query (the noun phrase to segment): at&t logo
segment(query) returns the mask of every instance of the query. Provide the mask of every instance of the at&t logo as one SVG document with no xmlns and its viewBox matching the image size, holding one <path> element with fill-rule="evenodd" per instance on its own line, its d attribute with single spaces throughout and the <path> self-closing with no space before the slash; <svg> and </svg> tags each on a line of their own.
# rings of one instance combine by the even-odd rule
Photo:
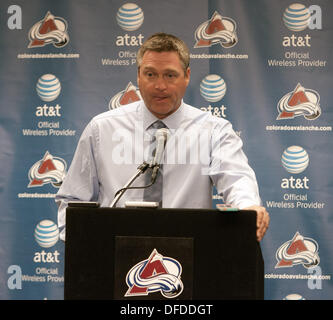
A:
<svg viewBox="0 0 333 320">
<path fill-rule="evenodd" d="M 133 3 L 125 3 L 119 8 L 116 16 L 116 20 L 119 26 L 124 30 L 130 32 L 138 30 L 144 22 L 144 14 L 142 9 L 137 5 Z M 125 35 L 121 36 L 117 36 L 116 43 L 117 46 L 142 46 L 144 37 L 142 34 L 134 35 L 130 35 L 126 33 Z"/>
<path fill-rule="evenodd" d="M 43 74 L 38 80 L 36 86 L 36 90 L 38 95 L 41 100 L 45 102 L 49 102 L 53 101 L 59 97 L 61 90 L 61 84 L 59 80 L 55 75 L 51 74 Z M 54 106 L 48 105 L 46 103 L 42 106 L 37 106 L 35 113 L 37 117 L 61 117 L 61 107 L 58 103 Z"/>
<path fill-rule="evenodd" d="M 47 219 L 39 222 L 35 228 L 34 233 L 34 237 L 39 246 L 43 248 L 49 248 L 53 246 L 58 242 L 59 238 L 59 230 L 57 225 L 52 221 Z M 48 252 L 43 250 L 39 252 L 35 252 L 33 259 L 34 263 L 60 263 L 59 255 L 61 255 L 57 249 L 53 252 Z"/>
<path fill-rule="evenodd" d="M 305 149 L 299 146 L 289 146 L 283 153 L 281 159 L 282 165 L 286 171 L 290 173 L 297 174 L 301 173 L 308 167 L 309 161 L 309 157 Z M 283 178 L 281 184 L 281 188 L 286 189 L 309 189 L 309 179 L 305 176 L 302 178 L 295 178 L 293 175 L 288 178 Z"/>
<path fill-rule="evenodd" d="M 36 227 L 34 232 L 34 236 L 36 241 L 40 246 L 44 248 L 48 248 L 53 246 L 58 242 L 59 236 L 59 230 L 57 226 L 53 221 L 49 220 L 46 219 L 39 222 Z"/>
<path fill-rule="evenodd" d="M 203 98 L 207 101 L 213 103 L 220 101 L 224 97 L 226 93 L 227 88 L 226 84 L 224 80 L 221 76 L 214 74 L 209 74 L 201 81 L 200 86 L 200 93 Z M 220 117 L 226 117 L 225 110 L 226 112 L 227 107 L 223 105 L 219 107 L 209 105 L 208 107 L 201 107 L 201 110 L 206 111 L 210 111 L 214 115 Z"/>
<path fill-rule="evenodd" d="M 283 14 L 283 18 L 282 19 L 284 24 L 290 31 L 297 32 L 303 31 L 308 28 L 308 29 L 312 30 L 316 29 L 321 30 L 322 28 L 322 11 L 320 6 L 316 5 L 312 5 L 307 8 L 305 5 L 298 3 L 293 3 L 286 8 Z M 283 38 L 282 45 L 285 47 L 311 47 L 311 36 L 307 34 L 303 36 L 296 36 L 294 33 L 290 36 L 284 36 Z"/>
<path fill-rule="evenodd" d="M 36 88 L 37 93 L 41 100 L 48 102 L 55 100 L 59 95 L 61 90 L 61 85 L 59 79 L 55 76 L 51 74 L 44 74 L 39 78 L 37 83 Z"/>
<path fill-rule="evenodd" d="M 303 172 L 307 167 L 309 163 L 309 158 L 308 154 L 305 149 L 299 146 L 290 146 L 283 152 L 281 160 L 283 167 L 290 173 L 298 174 L 299 173 Z"/>
<path fill-rule="evenodd" d="M 226 83 L 219 75 L 211 74 L 207 76 L 201 81 L 200 88 L 200 93 L 201 95 L 206 101 L 211 102 L 216 102 L 222 99 L 224 96 L 226 92 Z"/>
<path fill-rule="evenodd" d="M 133 3 L 127 3 L 123 5 L 118 9 L 118 10 L 116 18 L 118 24 L 123 30 L 128 31 L 132 31 L 136 30 L 140 28 L 144 20 L 144 15 L 142 9 L 137 5 Z"/>
<path fill-rule="evenodd" d="M 285 25 L 289 30 L 298 32 L 304 30 L 308 28 L 312 30 L 315 29 L 322 29 L 322 12 L 320 6 L 316 5 L 312 5 L 307 8 L 305 5 L 298 3 L 294 3 L 287 7 L 284 12 L 283 17 L 283 21 Z"/>
</svg>

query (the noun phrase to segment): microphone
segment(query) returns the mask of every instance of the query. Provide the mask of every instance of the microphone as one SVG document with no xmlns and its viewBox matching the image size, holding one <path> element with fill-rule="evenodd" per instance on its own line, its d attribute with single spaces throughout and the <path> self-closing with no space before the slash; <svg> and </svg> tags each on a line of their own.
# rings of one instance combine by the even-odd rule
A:
<svg viewBox="0 0 333 320">
<path fill-rule="evenodd" d="M 161 163 L 163 152 L 165 148 L 165 145 L 167 141 L 169 134 L 169 130 L 166 128 L 161 128 L 157 130 L 155 134 L 156 141 L 156 145 L 155 154 L 153 160 L 151 164 L 151 167 L 154 167 L 160 165 Z"/>
<path fill-rule="evenodd" d="M 154 157 L 150 167 L 153 168 L 152 177 L 152 183 L 154 183 L 157 177 L 158 170 L 159 170 L 162 159 L 162 157 L 168 137 L 169 137 L 169 130 L 166 128 L 161 128 L 156 131 L 155 135 L 156 141 L 156 149 Z"/>
<path fill-rule="evenodd" d="M 150 164 L 144 162 L 136 169 L 138 169 L 134 176 L 127 182 L 125 186 L 117 191 L 113 200 L 110 205 L 110 207 L 115 207 L 120 198 L 125 192 L 126 190 L 133 189 L 141 189 L 149 187 L 155 183 L 157 176 L 158 170 L 159 170 L 165 145 L 169 136 L 169 130 L 165 128 L 161 128 L 156 131 L 155 136 L 157 143 L 156 147 L 156 151 L 153 159 Z M 131 187 L 132 183 L 142 174 L 149 168 L 153 168 L 151 183 L 148 185 L 140 187 Z"/>
</svg>

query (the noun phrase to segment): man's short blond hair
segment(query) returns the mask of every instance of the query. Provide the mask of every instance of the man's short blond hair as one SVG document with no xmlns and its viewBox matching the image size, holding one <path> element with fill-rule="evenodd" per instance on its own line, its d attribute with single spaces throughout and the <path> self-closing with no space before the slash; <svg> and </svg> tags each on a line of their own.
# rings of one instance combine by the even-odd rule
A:
<svg viewBox="0 0 333 320">
<path fill-rule="evenodd" d="M 140 68 L 144 54 L 148 51 L 163 52 L 167 52 L 172 51 L 177 52 L 179 56 L 183 66 L 184 72 L 186 72 L 189 66 L 190 58 L 189 50 L 185 42 L 173 35 L 164 33 L 156 33 L 149 37 L 143 44 L 140 48 L 137 54 L 137 64 L 138 68 Z"/>
</svg>

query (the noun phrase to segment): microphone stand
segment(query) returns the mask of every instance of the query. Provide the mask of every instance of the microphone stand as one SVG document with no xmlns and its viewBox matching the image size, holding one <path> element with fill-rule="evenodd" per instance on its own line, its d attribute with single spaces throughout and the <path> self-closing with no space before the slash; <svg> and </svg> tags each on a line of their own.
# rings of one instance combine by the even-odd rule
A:
<svg viewBox="0 0 333 320">
<path fill-rule="evenodd" d="M 111 202 L 110 207 L 115 207 L 117 203 L 126 190 L 131 189 L 137 189 L 146 188 L 152 186 L 155 182 L 156 181 L 158 172 L 160 168 L 160 159 L 157 161 L 156 156 L 157 150 L 158 150 L 160 150 L 159 157 L 161 157 L 161 147 L 158 149 L 158 146 L 156 148 L 154 160 L 153 162 L 149 164 L 144 161 L 137 169 L 138 169 L 136 173 L 134 175 L 126 184 L 122 189 L 118 190 L 113 201 Z M 148 167 L 153 169 L 152 174 L 151 182 L 149 185 L 141 187 L 130 187 L 133 182 L 142 174 L 146 171 Z M 164 143 L 163 147 L 163 151 L 165 150 L 164 149 L 167 137 L 168 131 L 165 131 L 165 129 L 159 129 L 156 133 L 156 139 L 160 141 L 163 138 L 162 142 Z M 158 162 L 156 164 L 155 161 L 156 161 Z M 160 133 L 159 135 L 157 134 Z"/>
<path fill-rule="evenodd" d="M 149 164 L 145 162 L 144 162 L 136 169 L 138 169 L 134 176 L 130 179 L 122 189 L 119 189 L 122 191 L 116 193 L 116 196 L 110 205 L 110 207 L 115 207 L 117 203 L 121 197 L 125 192 L 138 177 L 146 171 L 149 166 Z"/>
</svg>

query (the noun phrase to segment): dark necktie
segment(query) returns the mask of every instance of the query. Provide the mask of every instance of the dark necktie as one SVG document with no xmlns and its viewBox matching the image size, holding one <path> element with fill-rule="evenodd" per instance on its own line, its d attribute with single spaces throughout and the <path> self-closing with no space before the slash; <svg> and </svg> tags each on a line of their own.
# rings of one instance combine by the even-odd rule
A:
<svg viewBox="0 0 333 320">
<path fill-rule="evenodd" d="M 162 207 L 163 180 L 163 165 L 161 164 L 159 169 L 155 183 L 150 187 L 144 189 L 143 201 L 148 201 L 157 202 L 159 203 L 159 207 Z M 162 128 L 166 128 L 166 126 L 162 121 L 158 120 L 159 121 L 154 122 L 151 126 L 153 134 L 153 138 L 151 142 L 151 148 L 154 148 L 154 150 L 148 154 L 152 155 L 152 159 L 153 159 L 156 151 L 156 143 L 154 146 L 154 143 L 156 139 L 155 134 L 158 129 Z M 145 174 L 145 185 L 151 184 L 152 169 L 150 168 L 149 167 Z"/>
</svg>

